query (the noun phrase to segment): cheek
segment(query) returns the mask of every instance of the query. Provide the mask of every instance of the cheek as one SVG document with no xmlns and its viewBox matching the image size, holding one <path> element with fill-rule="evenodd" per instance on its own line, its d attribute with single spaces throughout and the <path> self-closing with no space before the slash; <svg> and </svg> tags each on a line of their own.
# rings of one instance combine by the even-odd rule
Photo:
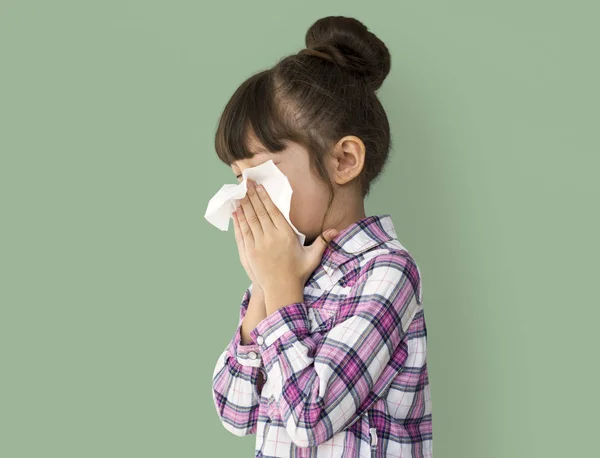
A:
<svg viewBox="0 0 600 458">
<path fill-rule="evenodd" d="M 305 186 L 300 189 L 293 188 L 290 210 L 290 218 L 293 224 L 303 233 L 312 233 L 312 231 L 317 230 L 318 223 L 322 218 L 327 206 L 327 197 L 326 190 L 321 190 L 312 183 L 313 187 Z"/>
<path fill-rule="evenodd" d="M 293 224 L 297 227 L 299 227 L 304 218 L 303 213 L 303 209 L 305 206 L 304 200 L 300 194 L 296 191 L 293 191 L 290 207 L 290 218 Z"/>
<path fill-rule="evenodd" d="M 310 219 L 311 208 L 310 201 L 307 197 L 306 188 L 293 187 L 293 190 L 290 207 L 290 219 L 294 226 L 304 233 L 307 231 L 306 221 Z"/>
</svg>

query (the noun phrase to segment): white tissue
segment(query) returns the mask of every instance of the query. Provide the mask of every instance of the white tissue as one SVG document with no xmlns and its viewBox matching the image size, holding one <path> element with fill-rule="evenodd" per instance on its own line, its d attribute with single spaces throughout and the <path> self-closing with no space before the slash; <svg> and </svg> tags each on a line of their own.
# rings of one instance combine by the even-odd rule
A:
<svg viewBox="0 0 600 458">
<path fill-rule="evenodd" d="M 258 184 L 262 184 L 273 202 L 279 209 L 297 235 L 301 245 L 304 245 L 305 237 L 292 223 L 289 216 L 290 212 L 291 199 L 293 191 L 288 179 L 271 160 L 258 166 L 246 169 L 242 173 L 243 181 L 238 184 L 226 184 L 210 199 L 204 217 L 212 224 L 223 231 L 229 231 L 229 221 L 232 217 L 233 212 L 240 206 L 239 200 L 245 196 L 247 191 L 247 179 L 249 178 Z"/>
</svg>

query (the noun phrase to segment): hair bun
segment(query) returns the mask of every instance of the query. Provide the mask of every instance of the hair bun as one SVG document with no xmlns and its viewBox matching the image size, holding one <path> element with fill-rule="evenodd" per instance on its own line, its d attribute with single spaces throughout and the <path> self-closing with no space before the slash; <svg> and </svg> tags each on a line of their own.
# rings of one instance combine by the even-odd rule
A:
<svg viewBox="0 0 600 458">
<path fill-rule="evenodd" d="M 317 20 L 308 30 L 305 37 L 306 47 L 300 53 L 316 55 L 332 61 L 349 71 L 362 75 L 367 83 L 373 90 L 377 90 L 382 84 L 391 69 L 391 58 L 388 48 L 378 37 L 368 30 L 364 24 L 356 19 L 342 16 L 329 16 Z"/>
</svg>

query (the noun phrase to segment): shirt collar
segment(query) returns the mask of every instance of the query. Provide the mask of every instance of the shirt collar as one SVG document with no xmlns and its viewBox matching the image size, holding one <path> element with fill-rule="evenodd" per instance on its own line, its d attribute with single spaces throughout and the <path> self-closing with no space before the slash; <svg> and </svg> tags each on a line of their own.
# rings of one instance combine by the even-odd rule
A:
<svg viewBox="0 0 600 458">
<path fill-rule="evenodd" d="M 356 221 L 340 231 L 325 249 L 321 263 L 323 268 L 330 277 L 337 268 L 371 248 L 397 238 L 397 234 L 394 227 L 390 214 L 383 214 L 368 216 Z"/>
</svg>

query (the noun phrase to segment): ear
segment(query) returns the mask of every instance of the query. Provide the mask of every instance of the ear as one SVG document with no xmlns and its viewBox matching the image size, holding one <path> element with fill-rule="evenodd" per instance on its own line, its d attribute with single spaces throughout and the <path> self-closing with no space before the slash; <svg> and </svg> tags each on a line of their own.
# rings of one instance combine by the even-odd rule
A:
<svg viewBox="0 0 600 458">
<path fill-rule="evenodd" d="M 334 181 L 339 185 L 343 185 L 355 179 L 363 170 L 365 157 L 366 148 L 361 139 L 355 136 L 346 136 L 339 140 L 334 148 L 333 155 L 333 162 L 331 175 Z"/>
</svg>

